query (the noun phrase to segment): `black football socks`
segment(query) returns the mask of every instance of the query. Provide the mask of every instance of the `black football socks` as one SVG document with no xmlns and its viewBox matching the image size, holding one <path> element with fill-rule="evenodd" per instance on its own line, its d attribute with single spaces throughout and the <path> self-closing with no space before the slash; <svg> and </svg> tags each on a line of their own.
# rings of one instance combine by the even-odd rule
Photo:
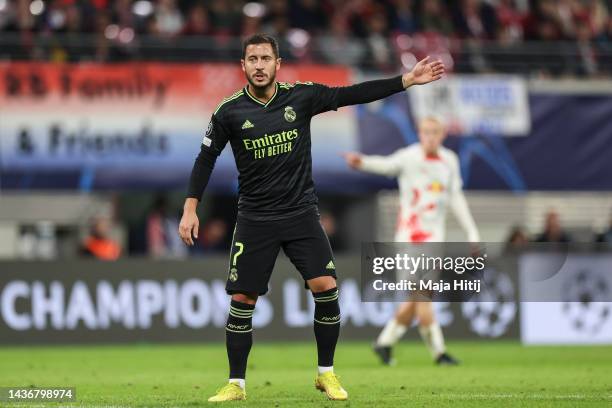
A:
<svg viewBox="0 0 612 408">
<path fill-rule="evenodd" d="M 245 379 L 246 369 L 248 356 L 253 343 L 252 336 L 252 318 L 255 305 L 251 305 L 233 300 L 231 300 L 229 313 L 226 328 L 226 346 L 230 369 L 229 379 Z"/>
<path fill-rule="evenodd" d="M 315 303 L 314 322 L 314 331 L 317 344 L 319 370 L 323 367 L 333 367 L 333 362 L 335 350 L 339 335 L 340 327 L 340 311 L 338 299 L 338 289 L 334 288 L 323 292 L 313 293 Z"/>
</svg>

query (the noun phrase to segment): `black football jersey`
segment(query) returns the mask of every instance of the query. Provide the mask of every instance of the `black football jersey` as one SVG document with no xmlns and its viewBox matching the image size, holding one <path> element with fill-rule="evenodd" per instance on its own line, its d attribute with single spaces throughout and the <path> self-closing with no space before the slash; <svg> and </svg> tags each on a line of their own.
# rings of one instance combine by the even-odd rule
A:
<svg viewBox="0 0 612 408">
<path fill-rule="evenodd" d="M 238 210 L 240 215 L 257 220 L 272 220 L 296 215 L 315 206 L 317 202 L 312 175 L 311 143 L 310 122 L 314 115 L 338 108 L 338 89 L 310 82 L 293 84 L 277 82 L 274 95 L 267 103 L 263 103 L 250 94 L 247 87 L 224 99 L 213 114 L 202 143 L 202 148 L 218 156 L 229 141 L 239 173 L 239 193 Z"/>
</svg>

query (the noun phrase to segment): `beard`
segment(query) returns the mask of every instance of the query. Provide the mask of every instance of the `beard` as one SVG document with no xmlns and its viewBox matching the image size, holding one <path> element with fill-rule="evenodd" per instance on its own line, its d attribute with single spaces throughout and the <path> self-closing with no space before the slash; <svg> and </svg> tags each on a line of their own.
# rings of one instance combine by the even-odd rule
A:
<svg viewBox="0 0 612 408">
<path fill-rule="evenodd" d="M 268 78 L 269 80 L 265 83 L 259 84 L 255 83 L 251 77 L 252 76 L 246 75 L 245 75 L 247 80 L 252 87 L 257 90 L 261 90 L 265 89 L 275 82 L 275 76 L 276 72 L 275 71 L 270 74 L 269 74 Z"/>
</svg>

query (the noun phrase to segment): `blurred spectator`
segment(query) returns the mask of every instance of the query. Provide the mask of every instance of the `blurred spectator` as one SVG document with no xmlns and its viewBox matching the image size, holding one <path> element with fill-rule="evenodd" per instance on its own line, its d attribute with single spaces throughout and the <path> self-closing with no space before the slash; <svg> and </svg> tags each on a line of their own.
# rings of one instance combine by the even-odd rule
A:
<svg viewBox="0 0 612 408">
<path fill-rule="evenodd" d="M 151 16 L 145 20 L 144 29 L 145 34 L 149 36 L 157 37 L 161 37 L 161 32 L 159 28 L 159 24 L 155 16 Z"/>
<path fill-rule="evenodd" d="M 507 44 L 522 41 L 524 37 L 524 25 L 526 17 L 522 11 L 518 9 L 516 0 L 500 0 L 496 8 L 496 18 L 498 22 L 497 31 L 496 35 L 502 43 Z"/>
<path fill-rule="evenodd" d="M 112 10 L 112 20 L 114 24 L 121 28 L 129 27 L 134 28 L 136 24 L 136 17 L 133 13 L 132 4 L 132 0 L 117 0 L 113 3 Z"/>
<path fill-rule="evenodd" d="M 226 239 L 228 235 L 228 225 L 222 218 L 213 218 L 204 223 L 204 226 L 200 235 L 199 242 L 204 252 L 213 252 L 226 251 L 227 249 Z"/>
<path fill-rule="evenodd" d="M 240 14 L 241 10 L 236 8 L 240 6 L 240 2 L 229 2 L 225 0 L 213 0 L 209 3 L 210 7 L 211 20 L 213 23 L 213 30 L 216 36 L 225 36 L 233 34 L 239 34 L 241 16 Z"/>
<path fill-rule="evenodd" d="M 490 4 L 481 0 L 461 0 L 457 2 L 453 2 L 455 6 L 453 13 L 453 18 L 456 32 L 461 38 L 480 39 L 491 39 L 495 38 L 497 29 L 497 22 L 495 10 Z"/>
<path fill-rule="evenodd" d="M 393 29 L 400 32 L 410 34 L 416 32 L 418 28 L 418 18 L 415 12 L 415 3 L 411 0 L 389 0 L 390 18 L 390 24 Z"/>
<path fill-rule="evenodd" d="M 609 224 L 606 230 L 596 236 L 596 242 L 605 243 L 603 242 L 612 244 L 612 214 L 609 221 Z"/>
<path fill-rule="evenodd" d="M 329 238 L 335 235 L 337 231 L 336 221 L 334 216 L 330 212 L 322 211 L 320 215 L 320 221 L 321 225 Z"/>
<path fill-rule="evenodd" d="M 507 247 L 516 248 L 522 247 L 529 242 L 528 237 L 524 230 L 522 226 L 514 226 L 511 230 L 509 235 L 506 241 Z"/>
<path fill-rule="evenodd" d="M 543 232 L 536 237 L 535 242 L 547 242 L 566 243 L 571 242 L 571 237 L 566 233 L 562 227 L 559 214 L 555 210 L 550 210 L 545 217 L 545 223 Z"/>
<path fill-rule="evenodd" d="M 242 21 L 241 33 L 243 37 L 251 36 L 261 31 L 261 18 L 256 16 L 245 16 Z M 284 17 L 279 17 L 273 20 L 272 25 L 269 25 L 262 30 L 275 36 L 283 35 L 288 28 Z M 280 42 L 281 37 L 278 38 Z"/>
<path fill-rule="evenodd" d="M 82 26 L 83 20 L 82 16 L 82 12 L 74 3 L 65 7 L 65 31 L 73 33 L 77 33 L 87 31 L 84 26 Z"/>
<path fill-rule="evenodd" d="M 576 20 L 575 28 L 577 43 L 577 52 L 580 64 L 576 69 L 574 73 L 583 76 L 588 75 L 592 76 L 598 73 L 599 69 L 597 59 L 597 53 L 592 42 L 593 38 L 593 32 L 588 20 L 584 18 Z"/>
<path fill-rule="evenodd" d="M 58 257 L 58 247 L 55 227 L 51 222 L 41 221 L 34 225 L 26 225 L 22 226 L 17 243 L 18 252 L 21 258 L 28 259 L 53 259 Z"/>
<path fill-rule="evenodd" d="M 109 219 L 101 217 L 93 219 L 91 225 L 89 234 L 85 240 L 80 251 L 82 256 L 95 258 L 101 260 L 110 261 L 117 260 L 121 254 L 121 248 L 119 244 L 110 237 L 110 233 L 111 223 Z"/>
<path fill-rule="evenodd" d="M 342 228 L 338 224 L 338 220 L 332 211 L 324 209 L 320 211 L 320 223 L 327 235 L 331 245 L 335 252 L 339 252 L 343 251 L 347 249 L 347 245 L 346 240 L 343 239 L 341 234 Z"/>
<path fill-rule="evenodd" d="M 160 194 L 156 198 L 146 220 L 147 253 L 151 256 L 157 258 L 177 258 L 186 256 L 187 252 L 187 248 L 181 241 L 177 231 L 178 231 L 179 220 L 177 216 L 173 215 L 170 210 L 167 199 L 164 195 Z"/>
<path fill-rule="evenodd" d="M 289 10 L 289 5 L 287 0 L 268 0 L 266 4 L 267 8 L 265 13 L 264 24 L 279 17 L 283 18 L 287 18 Z"/>
<path fill-rule="evenodd" d="M 591 0 L 587 2 L 588 13 L 590 25 L 593 33 L 593 38 L 599 41 L 605 41 L 611 39 L 607 32 L 609 27 L 612 27 L 612 20 L 609 9 L 612 5 L 612 2 L 608 1 L 608 5 L 602 0 Z"/>
<path fill-rule="evenodd" d="M 158 0 L 155 15 L 158 30 L 162 35 L 170 37 L 179 33 L 183 27 L 183 17 L 176 4 L 176 0 Z"/>
<path fill-rule="evenodd" d="M 539 0 L 537 1 L 531 0 L 531 11 L 526 23 L 526 27 L 528 38 L 533 40 L 550 41 L 561 40 L 565 31 L 569 28 L 564 26 L 559 7 L 554 0 Z"/>
<path fill-rule="evenodd" d="M 377 4 L 372 0 L 349 0 L 338 10 L 337 14 L 345 17 L 352 34 L 360 38 L 365 38 L 368 34 L 367 23 L 370 17 L 374 14 L 380 12 L 382 6 Z"/>
<path fill-rule="evenodd" d="M 182 35 L 209 35 L 211 32 L 210 22 L 208 12 L 206 8 L 201 4 L 197 4 L 189 10 L 186 23 L 182 31 Z"/>
<path fill-rule="evenodd" d="M 328 63 L 347 65 L 356 65 L 365 57 L 366 50 L 362 43 L 350 35 L 346 19 L 340 16 L 335 16 L 332 21 L 331 32 L 320 37 L 319 46 L 323 55 Z"/>
<path fill-rule="evenodd" d="M 16 26 L 18 7 L 19 2 L 15 2 L 5 1 L 0 7 L 0 31 L 18 31 L 18 28 Z"/>
<path fill-rule="evenodd" d="M 285 61 L 290 61 L 295 59 L 293 54 L 291 45 L 289 41 L 290 27 L 288 18 L 283 16 L 277 16 L 266 24 L 263 31 L 273 36 L 277 39 L 280 54 Z M 246 35 L 254 34 L 260 31 L 258 25 L 255 25 L 251 30 L 243 29 L 243 34 Z M 257 24 L 260 20 L 256 20 Z"/>
<path fill-rule="evenodd" d="M 366 43 L 368 47 L 368 55 L 367 60 L 369 64 L 369 68 L 374 68 L 381 71 L 387 71 L 395 68 L 392 48 L 390 43 L 387 39 L 388 37 L 388 24 L 386 16 L 381 10 L 369 18 L 367 24 L 368 35 L 367 33 Z"/>
<path fill-rule="evenodd" d="M 291 26 L 307 30 L 312 33 L 323 30 L 328 24 L 328 17 L 321 2 L 317 0 L 298 0 L 290 7 L 289 12 Z"/>
<path fill-rule="evenodd" d="M 450 35 L 453 31 L 453 27 L 446 5 L 440 0 L 429 0 L 422 3 L 421 27 L 422 31 L 429 32 L 434 32 L 445 35 Z"/>
<path fill-rule="evenodd" d="M 108 13 L 102 11 L 97 14 L 95 21 L 95 60 L 101 62 L 110 60 L 110 45 L 108 40 L 105 35 L 106 28 L 110 23 L 110 18 Z"/>
</svg>

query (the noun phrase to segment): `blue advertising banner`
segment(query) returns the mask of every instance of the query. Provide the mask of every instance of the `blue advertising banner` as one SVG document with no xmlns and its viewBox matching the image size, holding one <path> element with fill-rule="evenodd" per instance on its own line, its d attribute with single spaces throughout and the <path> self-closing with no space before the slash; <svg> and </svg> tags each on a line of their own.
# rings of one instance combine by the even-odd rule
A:
<svg viewBox="0 0 612 408">
<path fill-rule="evenodd" d="M 243 87 L 246 81 L 239 64 L 175 64 L 159 63 L 89 64 L 57 64 L 22 62 L 0 62 L 0 189 L 26 190 L 31 189 L 97 190 L 144 189 L 185 189 L 206 128 L 217 105 Z M 356 148 L 354 115 L 349 107 L 338 112 L 325 113 L 313 121 L 312 132 L 315 167 L 330 171 L 346 171 L 340 152 Z M 284 65 L 278 76 L 279 80 L 291 83 L 320 79 L 330 86 L 350 84 L 351 71 L 343 66 Z M 218 160 L 210 186 L 210 190 L 235 192 L 237 188 L 237 172 L 229 145 Z"/>
<path fill-rule="evenodd" d="M 532 190 L 571 190 L 592 191 L 612 189 L 612 130 L 612 95 L 591 95 L 536 93 L 531 92 L 528 98 L 531 120 L 530 131 L 522 137 L 504 137 L 496 133 L 478 132 L 450 135 L 444 143 L 459 155 L 465 188 L 477 190 L 510 190 L 518 192 Z M 360 150 L 365 154 L 387 155 L 400 148 L 418 141 L 411 99 L 399 93 L 374 106 L 360 106 L 357 110 L 359 126 Z M 395 182 L 368 175 L 367 181 L 372 188 L 391 187 Z"/>
<path fill-rule="evenodd" d="M 204 131 L 217 103 L 244 85 L 244 78 L 239 66 L 227 64 L 64 64 L 0 63 L 0 190 L 61 189 L 65 190 L 184 189 Z M 434 114 L 442 117 L 452 131 L 445 144 L 458 153 L 466 189 L 480 190 L 612 190 L 612 94 L 545 93 L 529 92 L 523 79 L 509 76 L 454 76 L 434 84 L 409 90 L 381 101 L 316 116 L 312 123 L 313 173 L 318 191 L 338 193 L 368 192 L 396 186 L 395 181 L 349 170 L 340 154 L 354 149 L 365 154 L 389 154 L 418 140 L 415 123 L 419 117 Z M 351 83 L 351 72 L 343 67 L 303 66 L 282 66 L 281 81 L 313 80 L 334 86 Z M 237 191 L 237 173 L 229 145 L 217 162 L 208 191 L 233 193 Z"/>
</svg>

